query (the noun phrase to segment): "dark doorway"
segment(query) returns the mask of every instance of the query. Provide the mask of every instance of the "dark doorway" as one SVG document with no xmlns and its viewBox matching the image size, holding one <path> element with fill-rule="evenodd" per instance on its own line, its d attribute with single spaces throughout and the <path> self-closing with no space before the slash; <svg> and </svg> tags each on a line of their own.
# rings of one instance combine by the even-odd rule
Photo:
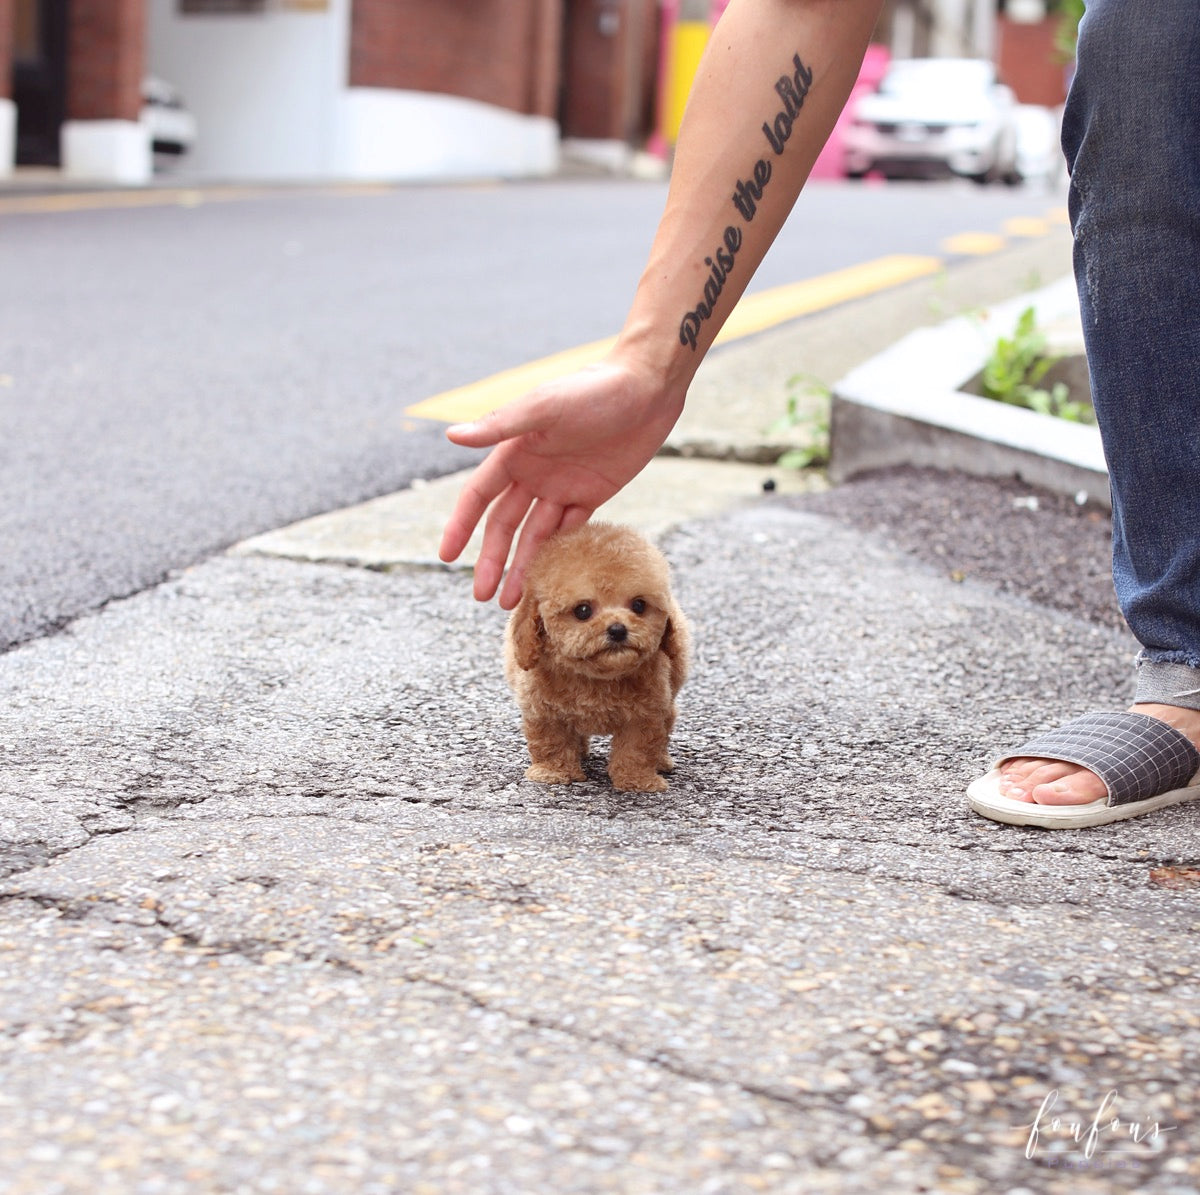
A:
<svg viewBox="0 0 1200 1195">
<path fill-rule="evenodd" d="M 13 96 L 17 109 L 17 135 L 16 160 L 18 164 L 55 166 L 59 164 L 59 133 L 66 114 L 67 0 L 16 0 L 16 13 L 13 82 Z"/>
<path fill-rule="evenodd" d="M 650 0 L 565 0 L 559 122 L 565 138 L 613 140 L 639 146 L 654 129 L 659 27 L 658 5 Z"/>
</svg>

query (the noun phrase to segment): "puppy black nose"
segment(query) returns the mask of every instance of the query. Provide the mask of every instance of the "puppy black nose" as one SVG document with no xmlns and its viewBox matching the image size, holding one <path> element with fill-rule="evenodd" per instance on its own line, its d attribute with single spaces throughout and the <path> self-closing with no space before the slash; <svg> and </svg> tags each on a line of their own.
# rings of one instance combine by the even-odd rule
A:
<svg viewBox="0 0 1200 1195">
<path fill-rule="evenodd" d="M 618 623 L 613 623 L 607 627 L 607 636 L 609 640 L 615 643 L 620 643 L 625 641 L 628 635 L 628 629 L 624 624 Z"/>
</svg>

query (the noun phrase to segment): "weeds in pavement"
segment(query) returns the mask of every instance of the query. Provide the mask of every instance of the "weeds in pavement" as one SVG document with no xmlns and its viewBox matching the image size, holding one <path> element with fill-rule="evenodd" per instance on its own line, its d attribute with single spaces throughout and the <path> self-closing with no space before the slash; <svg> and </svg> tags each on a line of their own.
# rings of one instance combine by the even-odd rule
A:
<svg viewBox="0 0 1200 1195">
<path fill-rule="evenodd" d="M 788 394 L 785 414 L 771 424 L 766 430 L 768 434 L 781 434 L 800 428 L 808 428 L 810 432 L 810 443 L 784 452 L 777 461 L 780 467 L 793 469 L 822 468 L 828 465 L 830 456 L 830 426 L 829 403 L 831 399 L 831 388 L 819 379 L 809 374 L 796 374 L 788 380 Z M 804 400 L 823 399 L 818 410 L 806 409 Z"/>
<path fill-rule="evenodd" d="M 1061 381 L 1054 382 L 1048 389 L 1041 385 L 1048 371 L 1062 358 L 1049 353 L 1045 333 L 1037 326 L 1035 309 L 1031 306 L 1022 311 L 1011 337 L 999 337 L 980 375 L 979 383 L 984 397 L 1079 423 L 1094 423 L 1094 414 L 1089 403 L 1072 400 L 1067 385 Z"/>
</svg>

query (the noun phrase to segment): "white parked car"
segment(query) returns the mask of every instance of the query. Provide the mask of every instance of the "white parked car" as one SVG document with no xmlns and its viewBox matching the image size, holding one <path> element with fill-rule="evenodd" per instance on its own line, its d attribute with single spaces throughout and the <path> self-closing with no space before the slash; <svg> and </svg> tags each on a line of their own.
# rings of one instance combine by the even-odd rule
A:
<svg viewBox="0 0 1200 1195">
<path fill-rule="evenodd" d="M 1016 104 L 1013 92 L 998 81 L 993 64 L 984 60 L 936 58 L 892 61 L 875 92 L 860 98 L 844 135 L 846 172 L 854 179 L 876 170 L 888 177 L 920 177 L 951 174 L 986 181 L 1018 182 Z"/>
<path fill-rule="evenodd" d="M 1024 181 L 1041 183 L 1048 188 L 1058 187 L 1066 181 L 1066 163 L 1060 144 L 1061 118 L 1055 110 L 1037 105 L 1018 105 L 1016 112 L 1017 130 L 1017 170 Z"/>
<path fill-rule="evenodd" d="M 182 155 L 193 147 L 198 129 L 194 116 L 186 107 L 177 89 L 170 84 L 156 77 L 148 77 L 143 80 L 140 122 L 150 129 L 153 152 L 157 154 Z"/>
</svg>

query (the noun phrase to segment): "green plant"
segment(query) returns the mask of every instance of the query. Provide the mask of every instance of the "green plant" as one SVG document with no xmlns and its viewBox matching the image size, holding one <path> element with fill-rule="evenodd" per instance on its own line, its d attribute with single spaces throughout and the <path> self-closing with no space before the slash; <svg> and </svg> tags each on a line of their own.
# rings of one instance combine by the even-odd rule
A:
<svg viewBox="0 0 1200 1195">
<path fill-rule="evenodd" d="M 1048 389 L 1040 385 L 1048 372 L 1061 358 L 1049 353 L 1046 336 L 1036 324 L 1036 310 L 1031 305 L 1022 312 L 1011 337 L 999 337 L 979 377 L 982 394 L 987 398 L 1076 422 L 1094 422 L 1094 415 L 1089 404 L 1071 399 L 1067 385 L 1059 380 Z"/>
<path fill-rule="evenodd" d="M 828 385 L 811 375 L 797 374 L 788 380 L 788 394 L 785 414 L 771 424 L 766 430 L 768 434 L 779 434 L 806 427 L 810 432 L 810 442 L 804 446 L 787 450 L 776 461 L 781 467 L 793 469 L 820 468 L 829 464 L 830 446 L 829 402 L 832 394 Z M 810 402 L 805 410 L 804 400 L 822 399 L 819 409 L 812 409 Z"/>
<path fill-rule="evenodd" d="M 1054 47 L 1063 63 L 1072 62 L 1076 55 L 1079 22 L 1084 13 L 1085 0 L 1059 0 L 1050 6 L 1050 11 L 1058 17 L 1054 38 Z"/>
</svg>

